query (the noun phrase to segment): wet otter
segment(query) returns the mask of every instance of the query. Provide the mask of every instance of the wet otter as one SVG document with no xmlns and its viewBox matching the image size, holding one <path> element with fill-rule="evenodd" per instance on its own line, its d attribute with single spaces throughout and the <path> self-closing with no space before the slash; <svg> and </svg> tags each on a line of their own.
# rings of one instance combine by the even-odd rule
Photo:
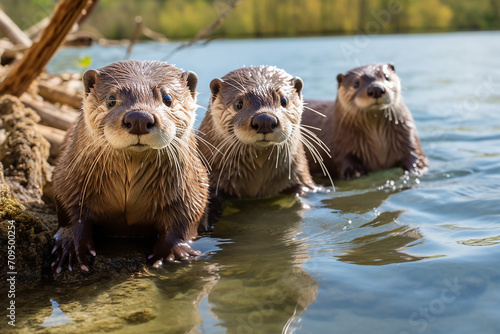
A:
<svg viewBox="0 0 500 334">
<path fill-rule="evenodd" d="M 188 243 L 196 234 L 198 225 L 204 223 L 208 192 L 208 174 L 197 154 L 197 144 L 192 129 L 196 107 L 196 89 L 198 78 L 193 72 L 183 71 L 164 62 L 152 61 L 122 61 L 97 70 L 88 70 L 83 77 L 85 92 L 82 113 L 73 127 L 68 131 L 63 149 L 54 172 L 53 186 L 59 222 L 59 228 L 54 237 L 55 241 L 53 252 L 57 254 L 53 266 L 58 273 L 67 263 L 70 270 L 74 260 L 86 271 L 85 256 L 87 250 L 95 256 L 92 234 L 92 226 L 99 228 L 102 233 L 121 236 L 159 235 L 150 256 L 156 268 L 165 260 L 185 259 L 199 253 L 191 248 Z"/>
<path fill-rule="evenodd" d="M 306 101 L 307 107 L 304 112 L 302 121 L 305 125 L 315 128 L 314 132 L 331 150 L 332 159 L 325 156 L 325 164 L 333 178 L 344 179 L 361 176 L 371 172 L 394 167 L 401 167 L 405 170 L 415 173 L 421 173 L 429 164 L 420 144 L 414 120 L 401 95 L 401 83 L 392 64 L 374 64 L 356 68 L 337 76 L 338 86 L 338 95 L 336 101 L 318 101 L 314 100 Z M 316 174 L 320 172 L 316 164 L 312 163 L 314 158 L 309 155 L 311 173 Z"/>
<path fill-rule="evenodd" d="M 211 157 L 212 170 L 210 174 L 211 195 L 213 208 L 221 209 L 216 203 L 228 197 L 243 198 L 260 198 L 272 196 L 283 192 L 301 194 L 305 191 L 318 190 L 309 173 L 303 143 L 310 144 L 302 135 L 300 122 L 303 109 L 302 91 L 303 83 L 300 78 L 292 76 L 281 69 L 269 65 L 236 69 L 221 78 L 213 79 L 210 85 L 212 95 L 207 113 L 200 127 L 200 148 L 205 157 Z M 214 148 L 218 149 L 222 154 L 215 152 Z"/>
</svg>

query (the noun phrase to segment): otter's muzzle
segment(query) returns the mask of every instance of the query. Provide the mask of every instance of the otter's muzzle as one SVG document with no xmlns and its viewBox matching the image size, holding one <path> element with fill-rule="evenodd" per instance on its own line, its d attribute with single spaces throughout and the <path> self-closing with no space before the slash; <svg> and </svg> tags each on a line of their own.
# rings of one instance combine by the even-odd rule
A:
<svg viewBox="0 0 500 334">
<path fill-rule="evenodd" d="M 261 113 L 256 116 L 252 119 L 251 124 L 252 128 L 258 133 L 265 134 L 272 133 L 279 123 L 277 118 L 274 116 L 268 113 Z"/>
<path fill-rule="evenodd" d="M 126 114 L 123 120 L 123 125 L 125 129 L 127 129 L 130 134 L 137 135 L 144 135 L 149 133 L 151 129 L 155 126 L 155 120 L 154 116 L 147 112 L 142 110 L 135 110 L 137 111 L 132 111 Z"/>
<path fill-rule="evenodd" d="M 378 86 L 370 86 L 367 90 L 367 95 L 376 99 L 381 97 L 384 93 L 385 95 L 385 88 Z"/>
</svg>

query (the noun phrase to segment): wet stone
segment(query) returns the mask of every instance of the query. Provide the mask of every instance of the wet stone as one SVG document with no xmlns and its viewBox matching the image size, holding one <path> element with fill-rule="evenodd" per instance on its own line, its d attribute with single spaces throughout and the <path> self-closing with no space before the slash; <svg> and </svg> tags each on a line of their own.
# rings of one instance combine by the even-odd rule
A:
<svg viewBox="0 0 500 334">
<path fill-rule="evenodd" d="M 137 311 L 131 312 L 122 316 L 123 319 L 130 323 L 136 323 L 134 324 L 144 323 L 156 318 L 156 314 L 150 309 L 146 308 Z"/>
</svg>

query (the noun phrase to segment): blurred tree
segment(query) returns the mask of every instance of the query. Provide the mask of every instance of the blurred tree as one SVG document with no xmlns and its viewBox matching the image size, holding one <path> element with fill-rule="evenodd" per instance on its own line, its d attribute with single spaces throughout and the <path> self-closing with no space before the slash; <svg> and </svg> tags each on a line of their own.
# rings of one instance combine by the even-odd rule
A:
<svg viewBox="0 0 500 334">
<path fill-rule="evenodd" d="M 421 0 L 417 2 L 412 1 L 408 3 L 409 19 L 409 28 L 415 30 L 433 30 L 437 28 L 448 28 L 454 13 L 449 6 L 441 3 L 440 0 Z"/>
<path fill-rule="evenodd" d="M 476 30 L 492 28 L 492 15 L 494 11 L 492 4 L 494 3 L 498 3 L 498 1 L 484 0 L 466 1 L 442 0 L 442 2 L 448 5 L 454 13 L 454 16 L 451 25 L 453 29 L 465 30 L 470 29 Z"/>
<path fill-rule="evenodd" d="M 288 36 L 332 34 L 353 34 L 366 31 L 378 23 L 377 32 L 385 33 L 490 29 L 500 29 L 500 0 L 323 0 L 243 0 L 227 18 L 218 32 L 218 36 L 237 37 Z M 199 30 L 212 22 L 227 4 L 227 0 L 100 0 L 86 25 L 87 29 L 97 30 L 106 37 L 115 39 L 130 38 L 134 29 L 134 17 L 140 15 L 144 20 L 143 25 L 170 38 L 186 39 L 194 36 Z M 1 0 L 0 7 L 24 30 L 52 13 L 56 0 Z M 401 11 L 397 13 L 390 13 L 390 19 L 383 23 L 379 23 L 381 13 L 387 13 L 394 4 L 401 4 Z"/>
</svg>

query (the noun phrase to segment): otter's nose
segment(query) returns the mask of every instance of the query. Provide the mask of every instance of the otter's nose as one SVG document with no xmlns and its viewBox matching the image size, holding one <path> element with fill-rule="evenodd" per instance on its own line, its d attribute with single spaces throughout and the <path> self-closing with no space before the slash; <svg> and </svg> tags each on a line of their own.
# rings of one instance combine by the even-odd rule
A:
<svg viewBox="0 0 500 334">
<path fill-rule="evenodd" d="M 375 98 L 379 98 L 385 93 L 385 89 L 383 87 L 377 86 L 372 86 L 368 88 L 367 92 L 368 96 Z"/>
<path fill-rule="evenodd" d="M 278 126 L 278 119 L 274 116 L 267 113 L 261 113 L 253 118 L 251 122 L 251 127 L 259 133 L 265 134 L 272 133 L 274 129 Z"/>
<path fill-rule="evenodd" d="M 140 135 L 149 134 L 150 130 L 155 124 L 155 118 L 149 113 L 145 111 L 140 110 L 136 111 L 132 111 L 126 114 L 123 120 L 123 124 L 130 134 L 136 135 Z"/>
</svg>

